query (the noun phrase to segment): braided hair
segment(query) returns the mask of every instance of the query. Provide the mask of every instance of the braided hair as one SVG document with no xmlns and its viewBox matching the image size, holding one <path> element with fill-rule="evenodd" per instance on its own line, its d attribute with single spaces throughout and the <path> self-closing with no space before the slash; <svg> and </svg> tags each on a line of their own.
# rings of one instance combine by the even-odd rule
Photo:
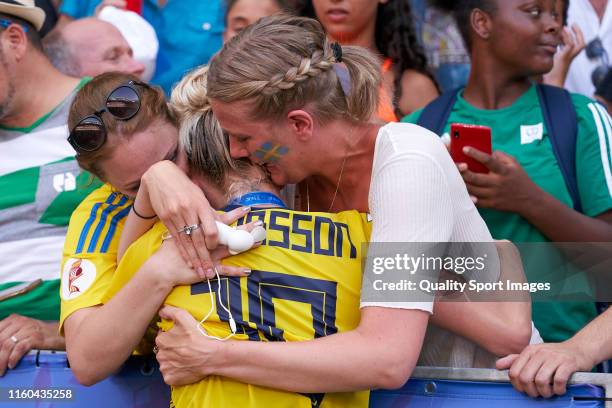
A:
<svg viewBox="0 0 612 408">
<path fill-rule="evenodd" d="M 374 55 L 360 47 L 342 46 L 342 65 L 337 64 L 338 60 L 320 23 L 313 19 L 283 15 L 264 17 L 258 22 L 246 28 L 228 42 L 212 59 L 209 66 L 207 88 L 209 97 L 226 103 L 249 100 L 251 107 L 250 119 L 259 120 L 280 119 L 290 110 L 308 106 L 320 122 L 341 118 L 363 123 L 369 121 L 376 110 L 380 83 L 380 63 Z M 344 91 L 337 69 L 347 70 L 350 79 L 349 92 Z"/>
<path fill-rule="evenodd" d="M 409 0 L 390 0 L 384 4 L 379 4 L 378 9 L 375 30 L 375 46 L 385 58 L 390 58 L 392 62 L 392 68 L 394 76 L 394 89 L 393 102 L 396 114 L 399 118 L 405 115 L 399 110 L 399 102 L 402 96 L 402 88 L 401 84 L 402 74 L 407 70 L 414 70 L 429 77 L 437 87 L 436 81 L 428 67 L 427 59 L 423 48 L 418 40 L 413 22 L 413 17 Z M 312 0 L 301 0 L 297 7 L 298 15 L 317 19 Z"/>
</svg>

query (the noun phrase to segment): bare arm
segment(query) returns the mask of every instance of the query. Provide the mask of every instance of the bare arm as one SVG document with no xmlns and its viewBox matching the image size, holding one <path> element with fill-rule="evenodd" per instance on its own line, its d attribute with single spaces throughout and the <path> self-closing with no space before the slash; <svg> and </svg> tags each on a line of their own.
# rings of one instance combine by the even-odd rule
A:
<svg viewBox="0 0 612 408">
<path fill-rule="evenodd" d="M 130 245 L 152 227 L 157 220 L 157 218 L 151 204 L 146 183 L 141 183 L 137 196 L 132 205 L 132 209 L 127 217 L 126 222 L 121 235 L 117 253 L 117 264 L 119 262 Z"/>
<path fill-rule="evenodd" d="M 596 364 L 612 357 L 612 308 L 605 312 L 586 326 L 573 337 L 565 342 L 535 345 L 527 347 L 520 355 L 514 354 L 499 360 L 497 364 L 497 369 L 509 369 L 509 375 L 512 383 L 517 390 L 525 392 L 534 397 L 541 396 L 549 398 L 555 394 L 562 395 L 566 393 L 566 384 L 573 373 L 577 371 L 589 371 Z"/>
<path fill-rule="evenodd" d="M 517 294 L 504 291 L 497 302 L 483 302 L 470 296 L 466 299 L 458 299 L 451 301 L 435 301 L 434 306 L 434 313 L 431 319 L 432 323 L 464 337 L 474 342 L 496 356 L 503 356 L 514 353 L 520 353 L 529 343 L 532 334 L 531 315 L 531 301 L 529 295 L 525 293 Z M 519 252 L 513 244 L 507 241 L 496 241 L 496 246 L 500 259 L 501 271 L 499 281 L 526 282 Z"/>
<path fill-rule="evenodd" d="M 403 114 L 407 115 L 426 106 L 430 102 L 439 96 L 439 92 L 435 84 L 431 78 L 424 74 L 414 70 L 408 70 L 403 73 L 401 81 L 402 93 L 398 104 L 400 109 Z"/>
<path fill-rule="evenodd" d="M 222 342 L 209 339 L 199 334 L 195 327 L 195 320 L 185 310 L 165 307 L 161 313 L 162 317 L 174 320 L 174 329 L 158 335 L 156 342 L 159 348 L 157 356 L 166 382 L 172 385 L 192 383 L 209 375 L 220 375 L 246 383 L 303 393 L 352 391 L 373 388 L 398 388 L 406 382 L 415 366 L 421 349 L 429 314 L 423 311 L 374 307 L 362 308 L 362 318 L 358 327 L 354 330 L 304 342 L 266 342 L 232 341 Z M 185 371 L 191 371 L 191 378 L 185 378 Z"/>
<path fill-rule="evenodd" d="M 66 346 L 71 367 L 76 378 L 84 385 L 92 385 L 116 371 L 125 361 L 142 338 L 149 324 L 157 312 L 173 285 L 153 272 L 158 269 L 150 267 L 159 261 L 154 254 L 141 268 L 124 288 L 105 305 L 82 309 L 69 316 L 64 323 Z"/>
</svg>

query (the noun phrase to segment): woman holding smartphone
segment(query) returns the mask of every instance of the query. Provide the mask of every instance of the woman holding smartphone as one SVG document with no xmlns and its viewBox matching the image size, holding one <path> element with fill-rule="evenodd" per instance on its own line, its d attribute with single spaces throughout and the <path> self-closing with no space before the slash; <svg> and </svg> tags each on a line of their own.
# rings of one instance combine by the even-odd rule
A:
<svg viewBox="0 0 612 408">
<path fill-rule="evenodd" d="M 468 189 L 494 238 L 521 242 L 606 242 L 612 240 L 612 127 L 609 115 L 602 106 L 583 96 L 576 94 L 568 95 L 569 115 L 575 113 L 574 153 L 578 198 L 582 211 L 575 210 L 576 203 L 562 172 L 562 165 L 557 158 L 554 139 L 561 140 L 546 124 L 544 111 L 549 110 L 554 125 L 560 118 L 543 105 L 540 89 L 530 79 L 551 71 L 557 47 L 561 41 L 562 20 L 557 2 L 550 0 L 531 1 L 513 0 L 455 1 L 456 18 L 471 51 L 472 66 L 468 85 L 458 93 L 446 123 L 439 123 L 442 133 L 447 133 L 452 123 L 483 125 L 492 128 L 493 155 L 468 147 L 465 154 L 488 169 L 486 174 L 473 172 L 464 162 L 459 167 Z M 593 300 L 582 302 L 554 301 L 548 300 L 533 304 L 533 320 L 545 341 L 557 342 L 567 340 L 597 315 Z M 569 295 L 591 292 L 585 275 L 572 268 L 560 253 L 552 254 L 548 265 L 559 264 L 556 268 L 541 268 L 542 253 L 524 258 L 527 277 L 531 282 L 567 282 L 564 292 L 557 292 L 558 285 L 554 286 L 555 293 Z M 422 112 L 418 111 L 403 121 L 418 123 Z M 558 148 L 567 149 L 572 140 L 560 142 L 567 144 Z"/>
</svg>

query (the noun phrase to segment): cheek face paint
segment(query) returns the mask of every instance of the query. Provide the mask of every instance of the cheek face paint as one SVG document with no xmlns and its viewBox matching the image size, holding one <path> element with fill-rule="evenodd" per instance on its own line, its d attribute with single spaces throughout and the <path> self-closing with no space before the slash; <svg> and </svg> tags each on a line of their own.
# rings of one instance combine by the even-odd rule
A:
<svg viewBox="0 0 612 408">
<path fill-rule="evenodd" d="M 269 141 L 262 144 L 259 149 L 254 152 L 254 156 L 262 162 L 265 163 L 275 163 L 279 161 L 283 156 L 287 154 L 289 150 L 288 147 L 273 143 Z"/>
</svg>

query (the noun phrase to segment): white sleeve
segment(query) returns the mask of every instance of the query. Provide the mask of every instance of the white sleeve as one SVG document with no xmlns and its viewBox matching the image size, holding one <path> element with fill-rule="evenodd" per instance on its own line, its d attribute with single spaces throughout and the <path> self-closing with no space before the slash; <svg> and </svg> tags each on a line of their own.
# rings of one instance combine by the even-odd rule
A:
<svg viewBox="0 0 612 408">
<path fill-rule="evenodd" d="M 449 242 L 453 228 L 453 210 L 449 185 L 443 169 L 432 156 L 415 150 L 405 152 L 395 152 L 377 157 L 376 161 L 382 165 L 374 167 L 370 189 L 369 204 L 373 224 L 371 242 L 388 242 L 392 243 L 411 242 Z M 417 309 L 433 312 L 433 300 L 429 302 L 364 302 L 362 297 L 361 307 L 374 306 L 394 308 Z"/>
</svg>

